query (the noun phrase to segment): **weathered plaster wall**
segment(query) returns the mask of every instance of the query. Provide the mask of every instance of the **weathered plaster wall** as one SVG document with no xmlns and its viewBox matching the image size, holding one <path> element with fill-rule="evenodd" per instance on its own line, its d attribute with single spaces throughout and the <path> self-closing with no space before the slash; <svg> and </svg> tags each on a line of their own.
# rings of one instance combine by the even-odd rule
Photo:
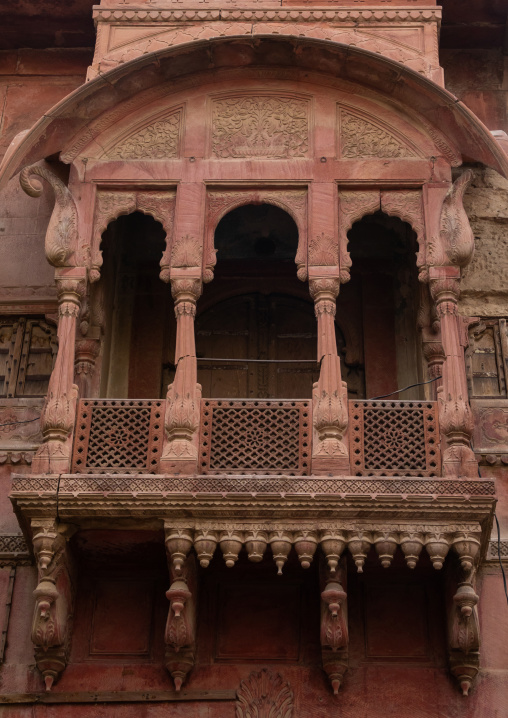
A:
<svg viewBox="0 0 508 718">
<path fill-rule="evenodd" d="M 65 96 L 83 83 L 92 52 L 88 49 L 69 50 L 65 49 L 25 50 L 0 52 L 0 160 L 16 134 L 31 127 L 42 115 Z M 44 256 L 44 236 L 54 202 L 51 192 L 45 192 L 39 201 L 35 202 L 22 192 L 16 177 L 0 195 L 0 271 L 1 301 L 44 300 L 54 295 L 53 273 Z M 25 286 L 29 287 L 28 293 L 16 289 Z"/>
</svg>

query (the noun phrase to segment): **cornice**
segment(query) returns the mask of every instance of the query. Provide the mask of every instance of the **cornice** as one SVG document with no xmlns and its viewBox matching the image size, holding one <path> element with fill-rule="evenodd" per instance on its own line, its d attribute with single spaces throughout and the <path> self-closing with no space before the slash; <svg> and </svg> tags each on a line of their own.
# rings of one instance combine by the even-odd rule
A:
<svg viewBox="0 0 508 718">
<path fill-rule="evenodd" d="M 268 7 L 264 9 L 242 8 L 208 8 L 198 7 L 171 9 L 155 8 L 149 9 L 132 6 L 122 6 L 122 8 L 105 8 L 94 6 L 93 17 L 96 23 L 127 23 L 132 24 L 173 23 L 195 21 L 207 22 L 220 20 L 225 21 L 301 22 L 313 23 L 318 22 L 337 23 L 354 26 L 359 24 L 364 25 L 389 25 L 405 23 L 441 23 L 441 8 L 403 8 L 391 7 L 386 9 L 374 8 L 351 9 L 313 8 L 289 9 Z"/>
</svg>

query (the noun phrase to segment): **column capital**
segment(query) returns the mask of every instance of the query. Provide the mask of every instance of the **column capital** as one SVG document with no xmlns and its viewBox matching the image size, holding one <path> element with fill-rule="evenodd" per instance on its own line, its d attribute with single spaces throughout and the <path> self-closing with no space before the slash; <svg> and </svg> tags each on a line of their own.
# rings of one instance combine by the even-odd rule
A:
<svg viewBox="0 0 508 718">
<path fill-rule="evenodd" d="M 340 281 L 339 277 L 317 277 L 309 279 L 309 285 L 310 295 L 316 303 L 325 300 L 335 302 L 340 290 Z"/>
</svg>

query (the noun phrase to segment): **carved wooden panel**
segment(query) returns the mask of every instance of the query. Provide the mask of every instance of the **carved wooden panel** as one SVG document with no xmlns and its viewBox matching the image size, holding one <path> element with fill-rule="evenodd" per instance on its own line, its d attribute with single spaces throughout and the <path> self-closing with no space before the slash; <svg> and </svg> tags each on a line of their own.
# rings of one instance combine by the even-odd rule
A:
<svg viewBox="0 0 508 718">
<path fill-rule="evenodd" d="M 201 415 L 200 460 L 199 473 L 204 474 L 273 474 L 308 475 L 309 471 L 311 412 L 311 401 L 253 400 L 240 400 L 203 400 Z"/>
<path fill-rule="evenodd" d="M 272 585 L 262 587 L 255 583 L 242 582 L 238 584 L 223 584 L 219 585 L 217 635 L 215 653 L 215 660 L 239 662 L 266 661 L 297 662 L 300 657 L 301 598 L 301 585 L 286 583 L 277 587 Z"/>
<path fill-rule="evenodd" d="M 491 319 L 483 318 L 469 328 L 469 345 L 466 349 L 466 366 L 469 394 L 473 397 L 507 397 L 508 369 L 508 335 L 505 318 L 497 318 Z"/>
<path fill-rule="evenodd" d="M 213 100 L 212 106 L 212 155 L 219 158 L 293 158 L 306 156 L 309 149 L 309 121 L 308 116 L 309 102 L 304 98 L 286 96 L 264 95 L 241 95 Z"/>
<path fill-rule="evenodd" d="M 350 402 L 349 406 L 352 471 L 357 476 L 381 475 L 388 476 L 438 476 L 440 471 L 439 433 L 436 402 L 396 401 L 364 401 L 360 402 Z"/>
<path fill-rule="evenodd" d="M 162 448 L 163 432 L 164 402 L 156 400 L 102 400 L 84 399 L 79 401 L 74 446 L 72 472 L 84 474 L 119 473 L 157 473 Z"/>
</svg>

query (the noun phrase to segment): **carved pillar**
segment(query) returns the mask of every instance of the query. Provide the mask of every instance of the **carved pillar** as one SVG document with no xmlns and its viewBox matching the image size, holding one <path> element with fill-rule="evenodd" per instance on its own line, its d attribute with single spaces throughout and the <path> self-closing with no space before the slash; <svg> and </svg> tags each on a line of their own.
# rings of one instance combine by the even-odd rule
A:
<svg viewBox="0 0 508 718">
<path fill-rule="evenodd" d="M 431 292 L 435 301 L 441 328 L 442 343 L 446 359 L 442 366 L 442 387 L 439 392 L 440 416 L 441 430 L 446 439 L 447 445 L 443 453 L 443 476 L 463 476 L 473 478 L 477 476 L 477 463 L 471 447 L 471 439 L 473 427 L 473 419 L 468 399 L 464 352 L 460 339 L 458 308 L 460 269 L 453 267 L 431 267 L 429 272 Z"/>
<path fill-rule="evenodd" d="M 322 582 L 321 605 L 321 619 L 320 638 L 322 654 L 323 667 L 329 678 L 334 694 L 337 694 L 348 666 L 348 642 L 347 594 L 344 589 L 347 574 L 342 564 L 332 575 L 322 564 L 321 569 Z"/>
<path fill-rule="evenodd" d="M 95 367 L 95 363 L 99 353 L 100 345 L 98 339 L 88 338 L 79 340 L 76 344 L 75 369 L 75 382 L 78 388 L 78 395 L 81 397 L 92 397 L 92 383 Z"/>
<path fill-rule="evenodd" d="M 165 422 L 167 439 L 161 460 L 161 473 L 172 473 L 177 472 L 191 474 L 197 472 L 198 450 L 198 434 L 200 418 L 200 409 L 201 387 L 197 382 L 197 364 L 195 346 L 194 321 L 196 310 L 196 302 L 202 291 L 201 278 L 185 275 L 171 279 L 172 294 L 175 301 L 175 311 L 177 326 L 175 361 L 176 371 L 173 384 L 168 387 L 166 417 Z"/>
<path fill-rule="evenodd" d="M 195 656 L 196 620 L 197 569 L 194 555 L 186 556 L 193 542 L 187 532 L 177 532 L 166 526 L 166 546 L 168 554 L 171 584 L 166 596 L 170 603 L 165 632 L 165 664 L 174 681 L 176 691 L 180 691 L 182 685 L 187 675 L 194 665 Z"/>
<path fill-rule="evenodd" d="M 38 584 L 34 592 L 36 602 L 34 610 L 31 635 L 35 650 L 35 658 L 37 666 L 43 676 L 48 692 L 66 665 L 69 645 L 69 621 L 72 614 L 73 592 L 69 556 L 67 550 L 68 527 L 64 525 L 57 525 L 53 519 L 33 519 L 32 524 L 34 553 L 37 560 Z"/>
<path fill-rule="evenodd" d="M 315 304 L 315 310 L 318 327 L 318 360 L 320 364 L 320 373 L 318 382 L 314 385 L 313 400 L 313 416 L 315 435 L 312 458 L 312 473 L 332 472 L 347 475 L 350 473 L 348 449 L 343 439 L 348 423 L 347 386 L 341 379 L 340 359 L 337 352 L 334 317 L 336 309 L 336 299 L 340 286 L 338 277 L 310 278 L 310 292 Z"/>
<path fill-rule="evenodd" d="M 458 314 L 458 302 L 460 291 L 461 268 L 468 264 L 474 252 L 474 237 L 462 203 L 464 193 L 473 176 L 469 169 L 461 175 L 447 191 L 442 203 L 439 218 L 435 209 L 430 220 L 430 253 L 429 282 L 431 294 L 436 306 L 436 313 L 440 324 L 442 345 L 446 359 L 442 366 L 442 386 L 439 393 L 441 431 L 446 439 L 447 446 L 443 453 L 443 475 L 468 477 L 473 478 L 477 476 L 477 463 L 470 445 L 473 426 L 473 420 L 468 398 L 464 351 L 461 339 L 463 325 Z M 439 230 L 439 242 L 436 236 Z"/>
<path fill-rule="evenodd" d="M 74 427 L 76 404 L 78 390 L 74 382 L 74 371 L 76 327 L 85 286 L 86 270 L 82 268 L 63 268 L 55 270 L 59 305 L 58 339 L 59 344 L 54 368 L 49 381 L 48 391 L 41 418 L 43 442 L 37 451 L 32 464 L 33 473 L 47 473 L 56 474 L 68 472 L 70 468 L 72 441 L 72 432 Z"/>
</svg>

